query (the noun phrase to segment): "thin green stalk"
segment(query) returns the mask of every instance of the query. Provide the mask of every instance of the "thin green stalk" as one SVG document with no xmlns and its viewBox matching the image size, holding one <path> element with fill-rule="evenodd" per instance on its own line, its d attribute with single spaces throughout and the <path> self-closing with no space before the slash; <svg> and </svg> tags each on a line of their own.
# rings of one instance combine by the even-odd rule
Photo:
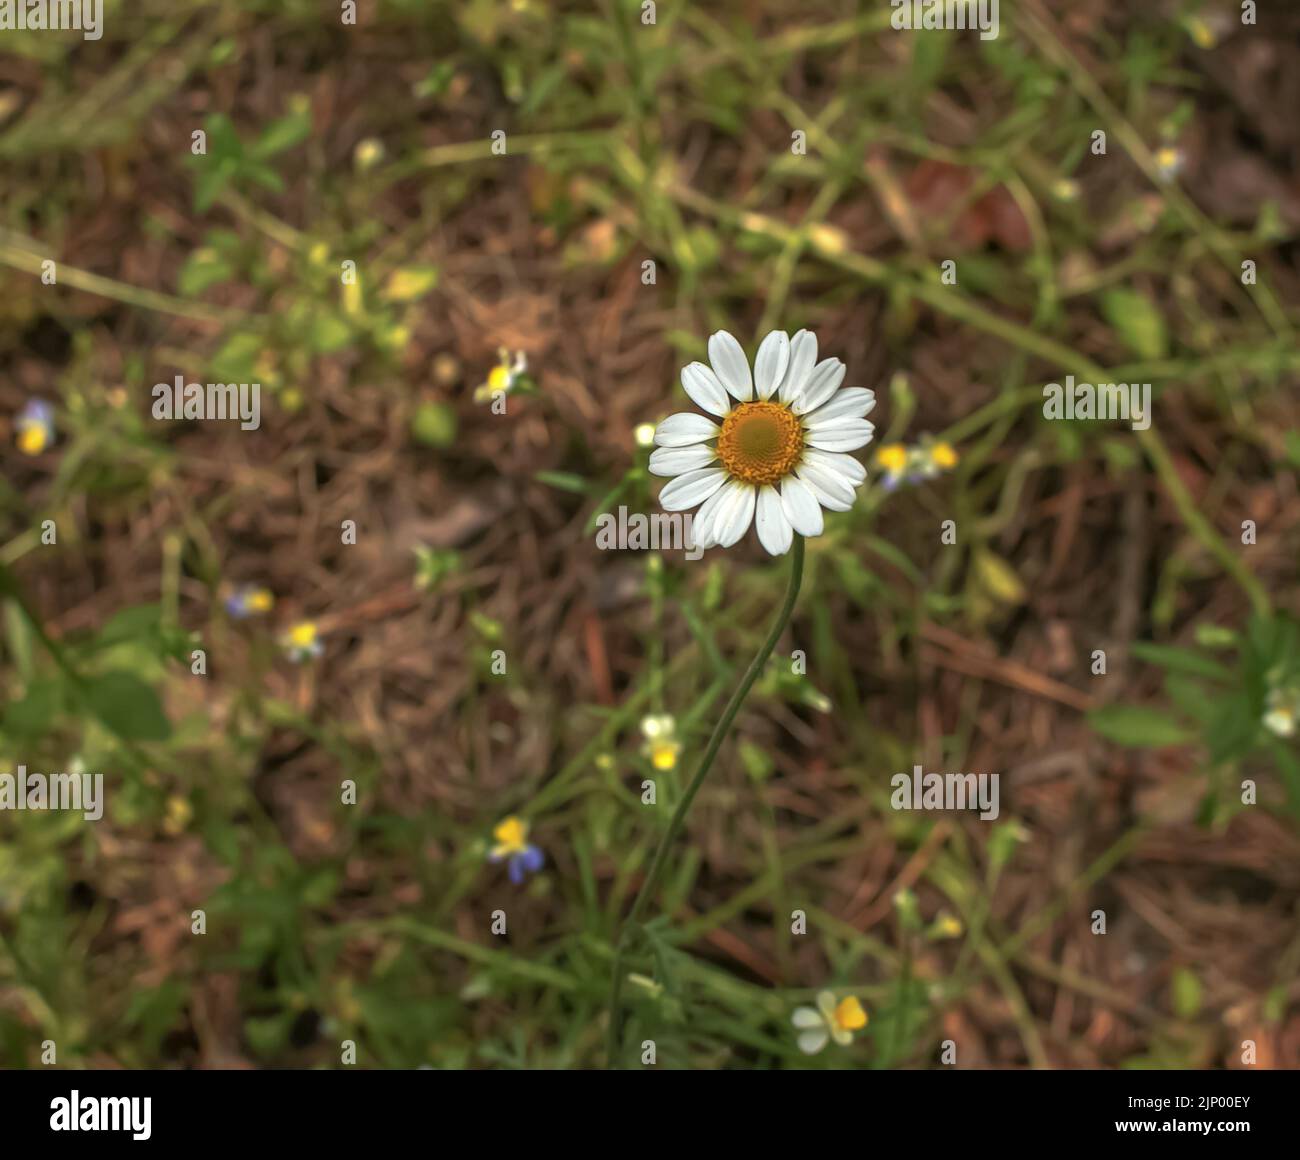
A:
<svg viewBox="0 0 1300 1160">
<path fill-rule="evenodd" d="M 803 537 L 796 534 L 792 545 L 790 579 L 783 604 L 766 638 L 733 693 L 713 731 L 698 768 L 679 802 L 655 852 L 653 859 L 632 906 L 615 948 L 611 987 L 606 1063 L 610 1068 L 617 1065 L 622 1035 L 621 997 L 624 978 L 624 960 L 631 938 L 640 927 L 642 914 L 655 891 L 667 862 L 668 853 L 681 830 L 690 807 L 729 732 L 741 706 L 764 667 L 790 618 L 801 586 L 805 546 Z"/>
</svg>

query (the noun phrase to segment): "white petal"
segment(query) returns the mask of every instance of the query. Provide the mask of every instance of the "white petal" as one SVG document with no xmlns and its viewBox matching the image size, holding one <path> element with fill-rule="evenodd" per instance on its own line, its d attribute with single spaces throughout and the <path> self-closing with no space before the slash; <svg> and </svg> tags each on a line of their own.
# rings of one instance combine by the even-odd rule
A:
<svg viewBox="0 0 1300 1160">
<path fill-rule="evenodd" d="M 701 503 L 721 487 L 727 477 L 725 472 L 717 468 L 708 467 L 687 472 L 678 476 L 665 485 L 659 495 L 659 504 L 667 511 L 682 511 Z"/>
<path fill-rule="evenodd" d="M 724 513 L 720 513 L 715 519 L 714 533 L 720 546 L 726 548 L 732 546 L 740 540 L 748 530 L 753 519 L 757 490 L 753 485 L 742 483 L 739 492 L 726 506 Z"/>
<path fill-rule="evenodd" d="M 818 363 L 813 369 L 804 388 L 790 406 L 795 414 L 802 415 L 812 411 L 827 401 L 840 386 L 846 373 L 846 368 L 839 359 L 831 358 Z"/>
<path fill-rule="evenodd" d="M 781 331 L 771 331 L 763 341 L 756 355 L 754 371 L 755 386 L 758 398 L 767 401 L 784 379 L 789 360 L 789 339 L 786 333 Z"/>
<path fill-rule="evenodd" d="M 717 541 L 713 534 L 713 526 L 719 511 L 731 494 L 731 490 L 737 481 L 731 481 L 708 498 L 696 513 L 692 523 L 691 535 L 695 545 L 701 548 L 716 546 Z"/>
<path fill-rule="evenodd" d="M 750 401 L 753 397 L 753 385 L 748 361 L 738 341 L 729 332 L 719 331 L 710 337 L 708 344 L 709 359 L 718 378 L 734 398 L 741 402 Z"/>
<path fill-rule="evenodd" d="M 817 1054 L 826 1046 L 829 1037 L 825 1027 L 818 1029 L 811 1029 L 800 1032 L 797 1038 L 797 1043 L 801 1052 L 810 1055 Z"/>
<path fill-rule="evenodd" d="M 675 476 L 704 467 L 714 460 L 716 454 L 712 448 L 704 444 L 694 444 L 686 447 L 661 447 L 652 452 L 648 465 L 649 471 L 653 474 L 661 476 Z"/>
<path fill-rule="evenodd" d="M 715 374 L 706 364 L 694 362 L 681 369 L 681 383 L 688 396 L 702 409 L 720 417 L 726 415 L 730 409 L 730 401 L 725 390 Z"/>
<path fill-rule="evenodd" d="M 810 430 L 815 429 L 820 422 L 840 418 L 862 418 L 875 407 L 875 393 L 865 388 L 850 388 L 838 391 L 831 399 L 804 418 L 805 426 Z"/>
<path fill-rule="evenodd" d="M 816 335 L 808 330 L 800 330 L 791 341 L 790 357 L 786 375 L 780 386 L 778 396 L 780 402 L 788 405 L 801 393 L 816 362 L 818 346 Z"/>
<path fill-rule="evenodd" d="M 855 487 L 865 482 L 867 474 L 865 467 L 857 460 L 850 455 L 811 449 L 805 450 L 803 457 L 805 461 L 844 477 L 849 484 Z"/>
<path fill-rule="evenodd" d="M 824 520 L 817 497 L 807 484 L 794 477 L 788 477 L 782 482 L 781 491 L 782 508 L 795 533 L 809 537 L 820 535 L 824 529 Z"/>
<path fill-rule="evenodd" d="M 801 1005 L 792 1014 L 792 1023 L 796 1028 L 805 1029 L 824 1026 L 824 1021 L 819 1011 L 811 1007 Z"/>
<path fill-rule="evenodd" d="M 788 551 L 792 543 L 793 533 L 791 526 L 782 509 L 781 497 L 773 487 L 765 486 L 759 491 L 756 503 L 755 518 L 755 527 L 761 544 L 773 556 L 783 555 Z"/>
<path fill-rule="evenodd" d="M 654 442 L 660 446 L 679 447 L 701 442 L 716 437 L 720 431 L 718 425 L 693 412 L 683 412 L 671 415 L 660 422 L 655 432 Z"/>
<path fill-rule="evenodd" d="M 796 476 L 810 488 L 820 504 L 831 511 L 847 511 L 852 505 L 854 494 L 853 489 L 841 478 L 805 460 L 796 470 Z"/>
<path fill-rule="evenodd" d="M 804 441 L 807 446 L 830 452 L 845 452 L 857 449 L 871 441 L 874 433 L 874 425 L 863 419 L 848 419 L 846 420 L 834 420 L 815 431 L 809 431 Z"/>
</svg>

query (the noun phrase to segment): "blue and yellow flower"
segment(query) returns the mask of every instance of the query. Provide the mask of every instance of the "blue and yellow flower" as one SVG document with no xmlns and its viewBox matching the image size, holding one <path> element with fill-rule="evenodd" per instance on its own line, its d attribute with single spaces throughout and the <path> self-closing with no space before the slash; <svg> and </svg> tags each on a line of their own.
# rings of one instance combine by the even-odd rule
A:
<svg viewBox="0 0 1300 1160">
<path fill-rule="evenodd" d="M 544 856 L 540 848 L 528 842 L 529 824 L 517 816 L 511 815 L 499 823 L 493 830 L 494 843 L 487 856 L 491 862 L 507 861 L 509 877 L 512 882 L 518 884 L 522 882 L 527 874 L 538 871 L 544 863 Z"/>
<path fill-rule="evenodd" d="M 284 646 L 291 662 L 300 663 L 318 658 L 323 653 L 323 644 L 320 640 L 318 626 L 313 621 L 303 621 L 291 626 L 284 638 Z"/>
<path fill-rule="evenodd" d="M 274 607 L 274 597 L 268 589 L 254 585 L 240 585 L 225 599 L 225 606 L 228 613 L 233 619 L 244 619 L 269 612 Z"/>
<path fill-rule="evenodd" d="M 905 477 L 909 459 L 909 454 L 906 446 L 900 443 L 888 443 L 879 447 L 874 456 L 874 464 L 883 473 L 881 483 L 886 491 L 893 491 Z"/>
<path fill-rule="evenodd" d="M 25 454 L 31 456 L 39 455 L 51 446 L 55 440 L 54 409 L 49 403 L 38 399 L 33 399 L 28 401 L 16 419 L 15 426 L 18 448 Z"/>
<path fill-rule="evenodd" d="M 866 1026 L 868 1017 L 859 1000 L 851 995 L 837 1002 L 834 994 L 828 990 L 818 993 L 815 1007 L 801 1006 L 792 1013 L 792 1023 L 799 1031 L 797 1042 L 799 1049 L 806 1054 L 818 1054 L 832 1039 L 838 1046 L 847 1046 L 853 1041 L 853 1032 Z"/>
<path fill-rule="evenodd" d="M 909 447 L 901 443 L 884 444 L 876 453 L 873 463 L 882 471 L 881 486 L 887 491 L 893 491 L 903 482 L 914 484 L 933 479 L 958 465 L 959 457 L 954 447 L 946 441 L 935 440 L 929 435 L 923 436 L 919 444 Z"/>
</svg>

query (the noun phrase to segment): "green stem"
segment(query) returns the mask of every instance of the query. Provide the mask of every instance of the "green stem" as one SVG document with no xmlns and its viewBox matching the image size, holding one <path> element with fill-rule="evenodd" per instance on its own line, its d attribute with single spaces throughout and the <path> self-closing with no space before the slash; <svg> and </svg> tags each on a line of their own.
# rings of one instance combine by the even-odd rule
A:
<svg viewBox="0 0 1300 1160">
<path fill-rule="evenodd" d="M 801 586 L 805 545 L 803 537 L 796 534 L 792 545 L 790 579 L 783 604 L 766 638 L 733 693 L 714 729 L 697 770 L 677 806 L 656 850 L 651 864 L 634 901 L 615 948 L 611 989 L 606 1063 L 610 1067 L 617 1066 L 623 1022 L 621 1006 L 625 956 L 633 934 L 640 928 L 641 917 L 661 878 L 669 851 L 682 828 L 685 818 L 725 739 L 741 706 L 760 674 L 790 618 Z"/>
</svg>

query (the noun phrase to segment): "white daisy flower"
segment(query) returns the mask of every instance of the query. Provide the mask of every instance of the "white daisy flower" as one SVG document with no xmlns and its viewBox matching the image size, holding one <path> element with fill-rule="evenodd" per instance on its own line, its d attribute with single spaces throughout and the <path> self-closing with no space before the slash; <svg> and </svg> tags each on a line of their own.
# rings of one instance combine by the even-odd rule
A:
<svg viewBox="0 0 1300 1160">
<path fill-rule="evenodd" d="M 771 555 L 783 555 L 791 546 L 794 533 L 814 537 L 823 531 L 822 508 L 844 512 L 852 506 L 855 489 L 866 480 L 865 468 L 848 453 L 870 442 L 875 427 L 863 418 L 875 404 L 874 392 L 860 388 L 840 389 L 846 370 L 835 357 L 817 361 L 817 337 L 803 329 L 792 338 L 774 330 L 761 343 L 752 369 L 738 341 L 724 330 L 712 335 L 707 346 L 711 367 L 697 361 L 681 370 L 681 383 L 691 399 L 719 422 L 695 413 L 675 413 L 658 424 L 649 471 L 672 478 L 659 495 L 660 504 L 670 512 L 701 505 L 692 525 L 696 547 L 733 546 L 754 522 L 760 542 Z"/>
</svg>

